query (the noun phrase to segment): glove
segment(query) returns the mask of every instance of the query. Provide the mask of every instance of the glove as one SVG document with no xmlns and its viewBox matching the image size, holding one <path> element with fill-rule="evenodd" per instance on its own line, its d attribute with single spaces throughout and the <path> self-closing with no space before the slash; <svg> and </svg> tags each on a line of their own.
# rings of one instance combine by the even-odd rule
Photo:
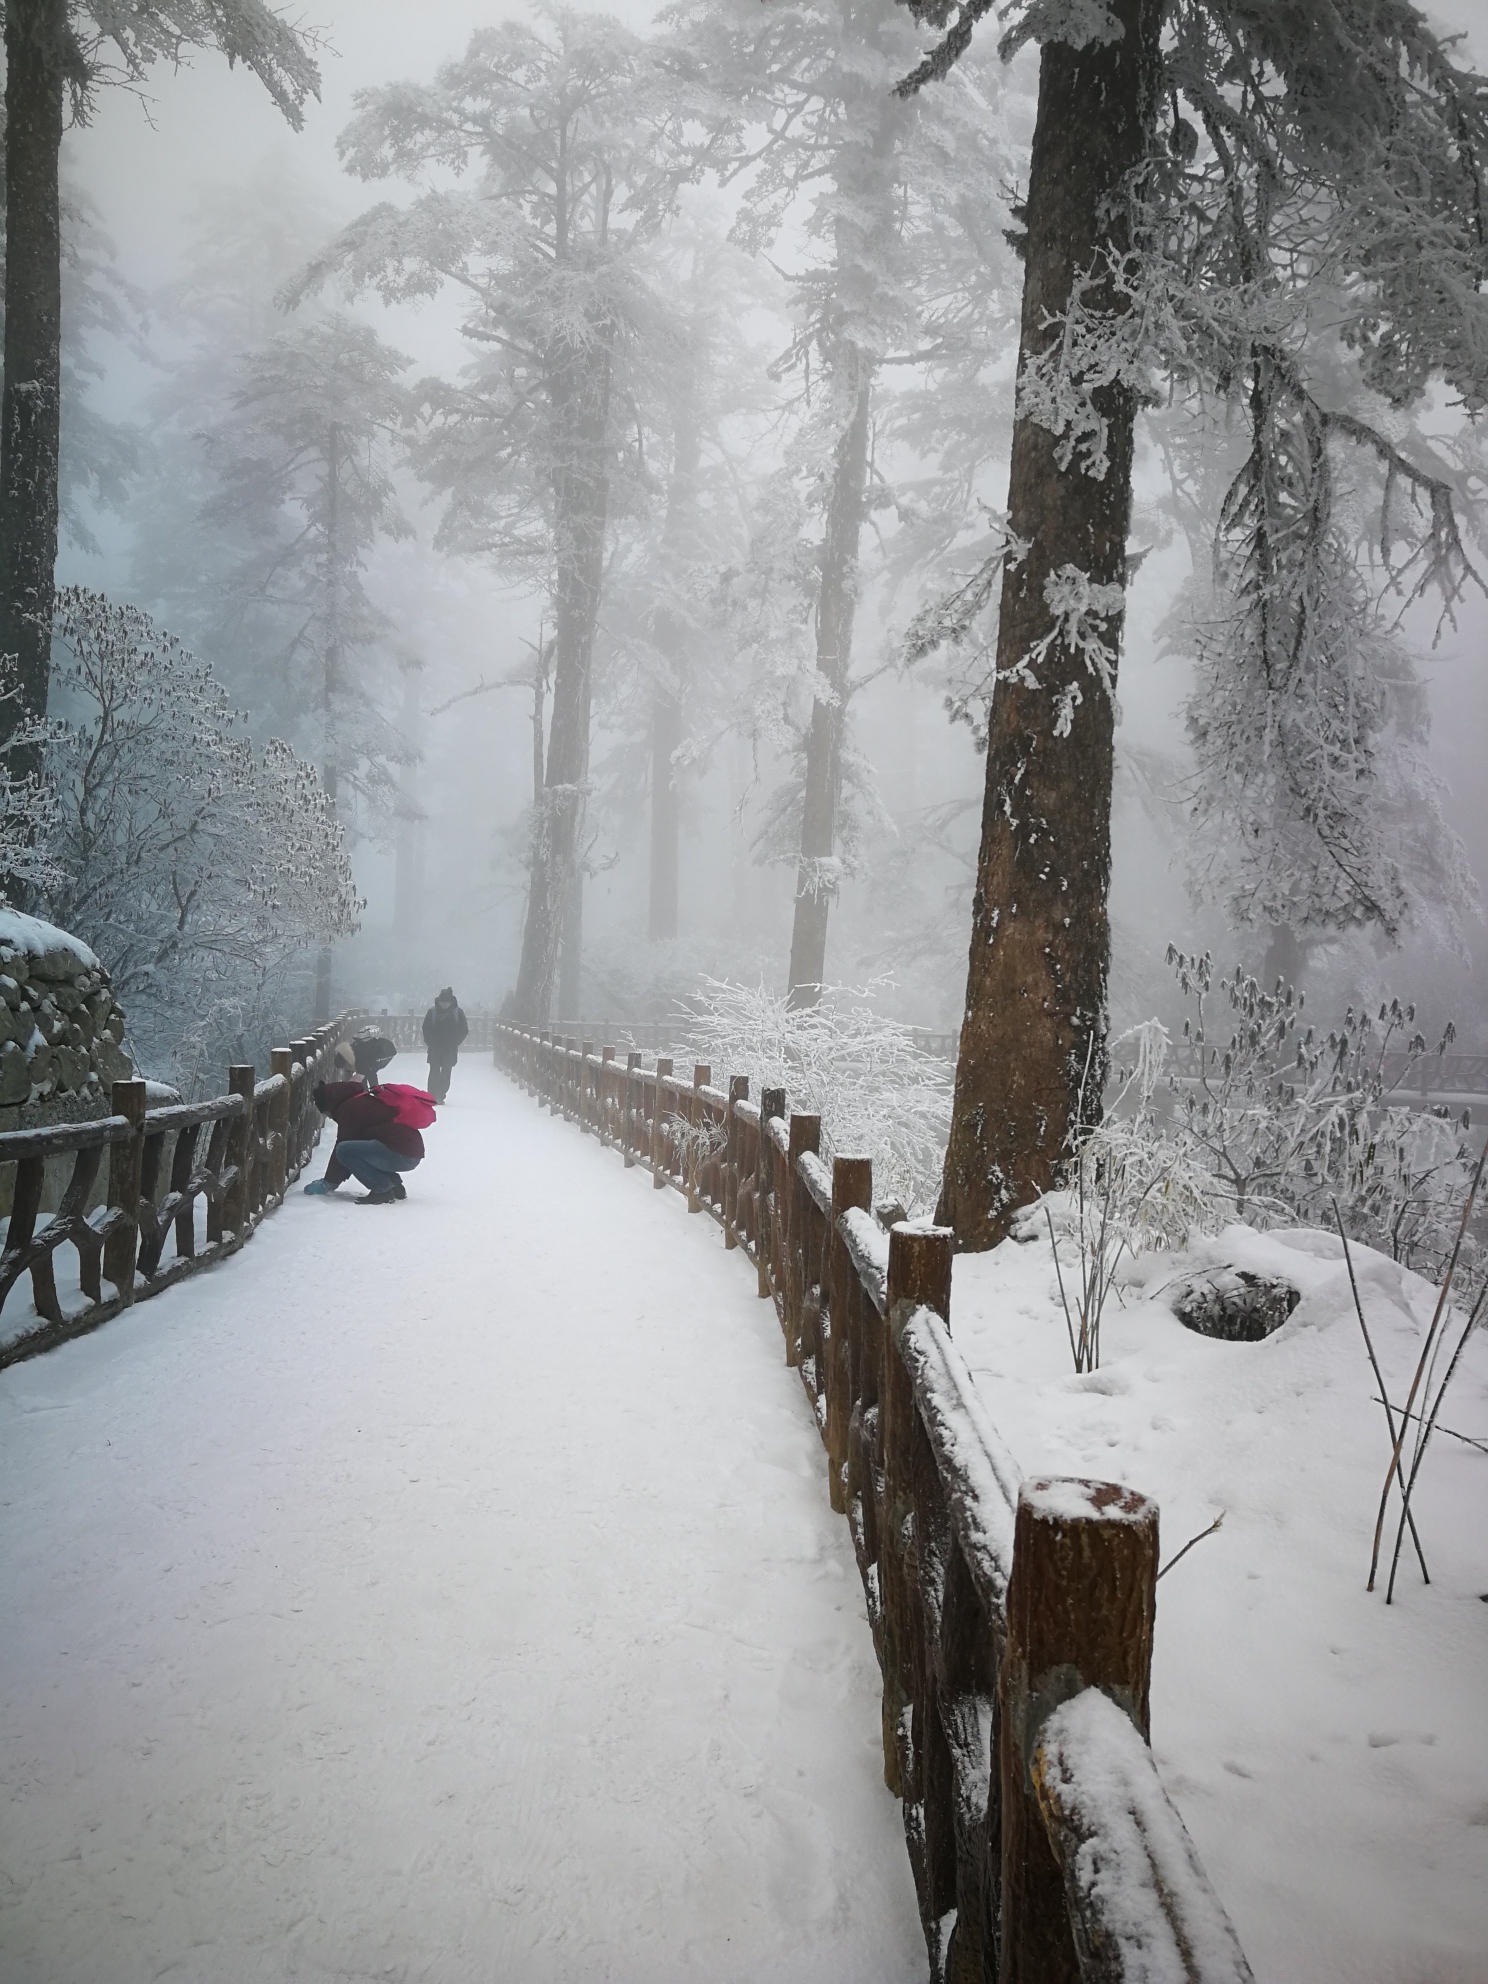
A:
<svg viewBox="0 0 1488 1984">
<path fill-rule="evenodd" d="M 336 1187 L 323 1177 L 307 1184 L 304 1188 L 305 1195 L 317 1196 L 328 1195 L 334 1192 Z"/>
</svg>

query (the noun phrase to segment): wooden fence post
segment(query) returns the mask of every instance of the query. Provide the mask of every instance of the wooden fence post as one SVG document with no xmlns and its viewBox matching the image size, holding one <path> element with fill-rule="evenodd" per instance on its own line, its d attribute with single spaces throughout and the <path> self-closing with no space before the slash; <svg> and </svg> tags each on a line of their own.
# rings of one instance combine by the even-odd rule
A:
<svg viewBox="0 0 1488 1984">
<path fill-rule="evenodd" d="M 769 1130 L 769 1121 L 785 1117 L 786 1091 L 782 1088 L 769 1088 L 761 1091 L 759 1133 L 757 1159 L 757 1192 L 756 1203 L 758 1296 L 769 1299 L 773 1294 L 770 1267 L 772 1248 L 772 1223 L 777 1214 L 771 1203 L 775 1155 L 774 1142 Z"/>
<path fill-rule="evenodd" d="M 691 1133 L 686 1159 L 687 1209 L 689 1213 L 696 1213 L 702 1210 L 699 1182 L 703 1163 L 700 1135 L 705 1119 L 704 1105 L 700 1090 L 711 1083 L 711 1064 L 694 1064 L 693 1091 L 690 1106 L 689 1129 Z"/>
<path fill-rule="evenodd" d="M 270 1114 L 270 1128 L 274 1141 L 271 1150 L 268 1190 L 270 1196 L 282 1201 L 287 1189 L 289 1162 L 290 1110 L 294 1060 L 291 1048 L 273 1048 L 271 1052 L 271 1074 L 283 1077 L 283 1090 L 273 1098 Z"/>
<path fill-rule="evenodd" d="M 748 1075 L 732 1075 L 728 1081 L 728 1106 L 726 1120 L 723 1184 L 723 1221 L 725 1250 L 735 1250 L 738 1245 L 737 1217 L 740 1137 L 734 1104 L 748 1099 L 749 1079 Z"/>
<path fill-rule="evenodd" d="M 633 1168 L 636 1162 L 635 1153 L 636 1074 L 642 1058 L 639 1050 L 627 1051 L 621 1130 L 621 1138 L 624 1167 Z"/>
<path fill-rule="evenodd" d="M 239 1246 L 248 1238 L 248 1217 L 251 1204 L 251 1173 L 254 1156 L 254 1090 L 256 1082 L 256 1068 L 251 1064 L 233 1064 L 228 1071 L 228 1091 L 245 1099 L 242 1115 L 232 1122 L 228 1143 L 228 1162 L 237 1166 L 237 1175 L 225 1196 L 223 1224 L 235 1232 Z"/>
<path fill-rule="evenodd" d="M 606 1101 L 607 1087 L 612 1087 L 616 1052 L 614 1044 L 604 1044 L 601 1049 L 601 1060 L 598 1076 L 598 1133 L 602 1144 L 608 1145 L 611 1141 L 606 1114 Z"/>
<path fill-rule="evenodd" d="M 109 1146 L 108 1206 L 126 1215 L 106 1241 L 103 1257 L 103 1273 L 114 1285 L 122 1307 L 132 1305 L 139 1236 L 138 1218 L 144 1147 L 144 1126 L 147 1103 L 145 1080 L 133 1077 L 111 1083 L 111 1114 L 128 1117 L 133 1130 L 129 1140 Z"/>
<path fill-rule="evenodd" d="M 927 1306 L 949 1324 L 954 1239 L 950 1229 L 902 1222 L 890 1229 L 886 1305 L 878 1388 L 880 1442 L 883 1491 L 878 1530 L 882 1612 L 883 1726 L 886 1783 L 900 1798 L 910 1795 L 918 1777 L 908 1708 L 915 1698 L 924 1652 L 917 1629 L 916 1564 L 905 1556 L 905 1538 L 912 1536 L 913 1488 L 916 1418 L 912 1384 L 898 1349 L 898 1332 L 914 1309 Z"/>
<path fill-rule="evenodd" d="M 790 1118 L 787 1176 L 779 1192 L 783 1247 L 783 1306 L 782 1325 L 785 1338 L 787 1367 L 798 1367 L 801 1355 L 801 1328 L 805 1270 L 805 1244 L 809 1223 L 801 1198 L 807 1188 L 798 1175 L 798 1160 L 804 1152 L 818 1153 L 820 1141 L 820 1116 L 815 1114 L 793 1113 Z"/>
<path fill-rule="evenodd" d="M 594 1050 L 592 1041 L 582 1041 L 578 1073 L 578 1118 L 581 1130 L 589 1124 L 592 1099 L 590 1091 L 590 1065 Z"/>
<path fill-rule="evenodd" d="M 851 1389 L 852 1347 L 850 1339 L 851 1291 L 856 1273 L 837 1222 L 848 1209 L 872 1210 L 872 1166 L 870 1158 L 859 1156 L 836 1156 L 833 1163 L 831 1212 L 827 1251 L 825 1298 L 830 1334 L 823 1362 L 826 1399 L 825 1435 L 828 1458 L 829 1494 L 832 1509 L 840 1514 L 847 1510 L 846 1477 L 848 1430 L 852 1404 Z"/>
<path fill-rule="evenodd" d="M 1002 1944 L 999 1984 L 1079 1984 L 1081 1973 L 1067 1910 L 1063 1880 L 1035 1800 L 1030 1769 L 1045 1721 L 1054 1709 L 1086 1687 L 1097 1687 L 1120 1705 L 1147 1739 L 1158 1551 L 1157 1505 L 1131 1489 L 1099 1481 L 1034 1478 L 1021 1485 L 1016 1516 L 1014 1555 L 1007 1600 L 1007 1641 L 1000 1679 L 1001 1872 Z"/>
<path fill-rule="evenodd" d="M 656 1060 L 656 1081 L 652 1123 L 651 1154 L 653 1185 L 661 1190 L 667 1182 L 663 1125 L 664 1077 L 671 1077 L 673 1065 L 671 1057 L 658 1056 Z"/>
</svg>

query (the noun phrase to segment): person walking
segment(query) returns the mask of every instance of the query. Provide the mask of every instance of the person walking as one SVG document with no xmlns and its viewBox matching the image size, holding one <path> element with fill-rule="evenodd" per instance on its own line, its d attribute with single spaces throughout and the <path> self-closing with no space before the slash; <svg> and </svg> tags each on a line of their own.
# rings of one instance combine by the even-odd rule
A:
<svg viewBox="0 0 1488 1984">
<path fill-rule="evenodd" d="M 447 986 L 440 991 L 424 1018 L 422 1032 L 428 1053 L 429 1067 L 428 1087 L 436 1102 L 442 1104 L 446 1099 L 453 1066 L 457 1059 L 459 1047 L 468 1034 L 468 1023 L 451 987 Z"/>
<path fill-rule="evenodd" d="M 359 1078 L 332 1083 L 317 1083 L 311 1093 L 316 1107 L 337 1124 L 337 1138 L 324 1176 L 303 1188 L 308 1195 L 331 1195 L 347 1177 L 354 1177 L 367 1189 L 360 1205 L 393 1203 L 407 1197 L 401 1175 L 419 1165 L 425 1153 L 420 1131 L 410 1120 L 406 1098 L 419 1098 L 420 1092 L 393 1086 L 370 1088 Z M 426 1096 L 420 1120 L 432 1120 L 433 1111 Z"/>
</svg>

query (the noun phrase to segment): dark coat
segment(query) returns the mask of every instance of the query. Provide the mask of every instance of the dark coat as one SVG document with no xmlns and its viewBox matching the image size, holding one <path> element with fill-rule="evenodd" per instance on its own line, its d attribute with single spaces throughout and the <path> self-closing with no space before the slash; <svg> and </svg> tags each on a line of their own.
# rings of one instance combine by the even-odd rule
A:
<svg viewBox="0 0 1488 1984">
<path fill-rule="evenodd" d="M 380 1142 L 399 1155 L 419 1161 L 425 1154 L 422 1138 L 416 1129 L 399 1121 L 395 1107 L 378 1093 L 367 1089 L 358 1081 L 317 1085 L 312 1095 L 317 1106 L 337 1124 L 337 1142 L 367 1140 Z"/>
<path fill-rule="evenodd" d="M 452 1064 L 456 1061 L 459 1047 L 468 1034 L 468 1021 L 457 1002 L 437 1002 L 428 1009 L 423 1022 L 422 1032 L 431 1060 L 443 1064 Z"/>
</svg>

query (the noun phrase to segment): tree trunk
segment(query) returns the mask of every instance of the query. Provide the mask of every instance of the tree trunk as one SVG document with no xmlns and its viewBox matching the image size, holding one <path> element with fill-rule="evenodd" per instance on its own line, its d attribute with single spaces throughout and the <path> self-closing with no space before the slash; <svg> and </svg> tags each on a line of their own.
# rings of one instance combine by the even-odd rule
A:
<svg viewBox="0 0 1488 1984">
<path fill-rule="evenodd" d="M 1129 515 L 1135 396 L 1120 384 L 1095 391 L 1094 406 L 1108 424 L 1106 470 L 1099 479 L 1057 460 L 1061 442 L 1020 408 L 1012 441 L 1009 532 L 1029 549 L 1005 566 L 965 1010 L 939 1219 L 952 1225 L 962 1248 L 989 1248 L 1004 1236 L 1014 1211 L 1053 1185 L 1076 1119 L 1098 1117 L 1105 1077 L 1111 794 L 1115 713 L 1111 697 L 1068 636 L 1074 629 L 1045 590 L 1049 581 L 1123 588 Z M 1124 179 L 1144 156 L 1154 124 L 1160 73 L 1161 0 L 1112 0 L 1122 37 L 1078 50 L 1050 42 L 1043 49 L 1029 182 L 1020 369 L 1057 334 L 1076 281 L 1126 238 L 1118 197 Z M 1113 680 L 1121 626 L 1120 611 L 1088 614 L 1081 632 L 1102 635 Z M 1115 315 L 1123 301 L 1109 292 L 1086 298 Z M 1013 674 L 1045 640 L 1029 682 Z"/>
<path fill-rule="evenodd" d="M 538 1028 L 548 1024 L 555 988 L 565 909 L 580 843 L 588 769 L 592 650 L 602 578 L 608 491 L 605 451 L 608 439 L 611 368 L 609 349 L 602 337 L 591 350 L 566 349 L 553 364 L 550 389 L 559 445 L 555 472 L 555 626 L 552 707 L 541 809 L 534 837 L 533 868 L 515 997 L 517 1022 Z"/>
<path fill-rule="evenodd" d="M 832 860 L 841 783 L 841 753 L 856 596 L 859 538 L 866 511 L 867 458 L 872 368 L 861 352 L 848 353 L 850 416 L 836 449 L 818 595 L 816 668 L 830 692 L 830 700 L 815 700 L 807 733 L 801 837 L 789 973 L 789 1004 L 795 1008 L 816 1005 L 824 979 L 829 906 L 838 891 Z"/>
<path fill-rule="evenodd" d="M 583 874 L 577 867 L 571 877 L 564 908 L 561 943 L 557 1018 L 561 1021 L 582 1019 Z"/>
<path fill-rule="evenodd" d="M 0 744 L 14 736 L 19 726 L 46 716 L 58 529 L 58 464 L 60 416 L 61 260 L 58 165 L 63 123 L 63 86 L 69 43 L 66 0 L 9 0 L 5 10 L 6 84 L 6 237 L 3 401 L 0 405 L 0 656 L 15 657 L 17 696 L 0 704 Z M 24 776 L 41 769 L 40 745 L 18 746 L 8 762 L 11 776 Z"/>
<path fill-rule="evenodd" d="M 327 434 L 325 535 L 326 551 L 326 623 L 322 679 L 323 725 L 323 783 L 334 818 L 338 811 L 339 771 L 339 736 L 336 704 L 340 689 L 339 566 L 339 469 L 341 456 L 339 426 L 332 420 Z M 317 954 L 313 1018 L 321 1025 L 330 1019 L 332 952 L 328 944 Z"/>
<path fill-rule="evenodd" d="M 653 940 L 675 939 L 678 931 L 679 824 L 680 809 L 673 755 L 682 741 L 682 707 L 672 684 L 658 682 L 653 689 L 651 737 L 651 773 L 652 781 L 649 910 L 648 936 Z"/>
</svg>

